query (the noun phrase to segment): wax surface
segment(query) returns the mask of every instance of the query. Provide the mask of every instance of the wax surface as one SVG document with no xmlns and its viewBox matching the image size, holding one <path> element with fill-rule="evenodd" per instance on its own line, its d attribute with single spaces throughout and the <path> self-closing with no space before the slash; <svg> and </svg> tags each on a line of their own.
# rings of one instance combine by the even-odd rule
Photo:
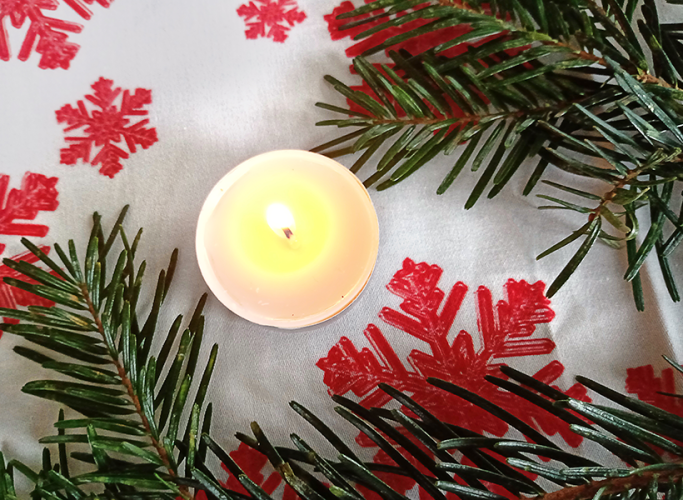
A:
<svg viewBox="0 0 683 500">
<path fill-rule="evenodd" d="M 337 312 L 339 304 L 367 277 L 376 257 L 377 237 L 376 219 L 366 191 L 359 189 L 358 181 L 347 173 L 320 167 L 318 163 L 299 158 L 283 158 L 275 163 L 271 160 L 255 165 L 226 190 L 209 219 L 205 236 L 205 243 L 210 263 L 220 283 L 240 307 L 253 314 L 277 320 L 295 320 L 328 310 L 330 316 Z M 269 206 L 274 203 L 282 204 L 290 210 L 295 222 L 296 246 L 268 225 L 266 214 Z"/>
</svg>

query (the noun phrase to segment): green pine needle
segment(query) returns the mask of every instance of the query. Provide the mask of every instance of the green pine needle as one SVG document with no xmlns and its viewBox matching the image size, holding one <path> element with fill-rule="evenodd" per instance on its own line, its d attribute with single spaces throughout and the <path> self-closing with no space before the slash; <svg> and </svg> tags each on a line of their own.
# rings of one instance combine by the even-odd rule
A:
<svg viewBox="0 0 683 500">
<path fill-rule="evenodd" d="M 381 190 L 397 185 L 441 153 L 450 154 L 462 143 L 468 144 L 436 191 L 441 195 L 454 184 L 469 161 L 478 179 L 464 206 L 471 209 L 490 185 L 487 198 L 495 198 L 528 163 L 524 160 L 538 156 L 523 194 L 528 195 L 552 166 L 569 174 L 566 181 L 550 185 L 593 201 L 577 212 L 588 215 L 588 226 L 603 218 L 623 234 L 614 236 L 598 228 L 597 240 L 628 254 L 629 266 L 624 278 L 632 283 L 636 307 L 642 311 L 645 303 L 638 273 L 653 249 L 672 300 L 680 299 L 670 255 L 683 239 L 683 228 L 669 199 L 660 209 L 667 220 L 653 221 L 646 240 L 638 247 L 632 229 L 649 228 L 640 211 L 650 185 L 660 185 L 680 189 L 683 142 L 683 94 L 677 88 L 683 81 L 683 23 L 661 23 L 654 0 L 606 0 L 601 6 L 592 0 L 569 2 L 557 0 L 496 0 L 487 5 L 477 0 L 449 1 L 378 0 L 341 15 L 342 29 L 364 29 L 355 38 L 370 43 L 364 55 L 353 60 L 354 67 L 373 94 L 353 89 L 329 75 L 326 80 L 361 112 L 330 103 L 318 106 L 348 116 L 318 124 L 357 129 L 313 150 L 334 157 L 364 151 L 351 170 L 360 173 L 369 164 L 378 167 L 363 183 Z M 577 269 L 594 240 L 590 238 L 550 286 L 548 297 L 558 291 Z M 391 48 L 429 33 L 444 37 L 433 49 L 415 53 Z M 394 65 L 372 65 L 364 56 L 386 50 Z M 571 175 L 593 178 L 594 186 L 589 191 L 571 186 Z M 541 255 L 546 256 L 583 234 L 576 232 Z M 630 222 L 624 223 L 612 205 L 628 206 Z M 452 35 L 442 28 L 466 25 L 470 30 Z M 571 201 L 555 201 L 565 208 L 576 209 Z M 639 7 L 644 19 L 634 20 Z M 373 34 L 383 41 L 373 45 Z"/>
<path fill-rule="evenodd" d="M 126 242 L 123 228 L 115 232 L 124 249 L 106 286 L 96 279 L 98 267 L 106 269 L 100 217 L 96 217 L 84 264 L 76 260 L 77 250 L 71 243 L 65 280 L 81 291 L 73 296 L 86 310 L 60 305 L 14 312 L 22 323 L 1 325 L 4 331 L 24 337 L 35 349 L 17 345 L 16 352 L 31 362 L 37 362 L 61 378 L 32 381 L 25 385 L 22 392 L 60 403 L 81 415 L 67 417 L 61 410 L 55 425 L 57 432 L 38 441 L 57 448 L 58 461 L 53 462 L 51 448 L 44 448 L 40 472 L 0 455 L 0 499 L 18 500 L 14 480 L 18 473 L 34 487 L 30 497 L 54 500 L 136 499 L 194 499 L 201 489 L 211 498 L 231 500 L 274 500 L 254 478 L 249 478 L 218 441 L 209 435 L 214 411 L 211 403 L 203 410 L 217 358 L 217 346 L 213 345 L 198 385 L 192 383 L 201 354 L 205 296 L 201 298 L 180 340 L 177 336 L 183 319 L 178 315 L 157 358 L 145 346 L 159 330 L 165 334 L 167 325 L 157 326 L 171 273 L 161 272 L 146 321 L 155 327 L 139 327 L 138 310 L 130 304 L 142 282 L 134 273 L 133 247 Z M 294 447 L 277 446 L 255 421 L 251 427 L 253 436 L 237 433 L 238 439 L 266 458 L 283 479 L 303 500 L 363 500 L 362 487 L 374 492 L 383 500 L 406 500 L 386 479 L 386 474 L 410 477 L 433 499 L 444 500 L 447 493 L 478 500 L 499 500 L 506 497 L 490 490 L 493 483 L 515 497 L 549 500 L 589 500 L 609 496 L 611 500 L 656 499 L 660 489 L 673 496 L 683 490 L 683 417 L 616 392 L 592 380 L 579 377 L 578 381 L 614 405 L 604 406 L 571 399 L 558 390 L 507 366 L 499 367 L 504 377 L 488 376 L 481 382 L 555 416 L 580 436 L 599 445 L 627 464 L 610 466 L 559 447 L 538 430 L 533 419 L 517 417 L 487 399 L 449 381 L 429 378 L 434 390 L 472 405 L 521 433 L 527 440 L 485 436 L 458 426 L 458 422 L 443 422 L 407 395 L 385 384 L 378 385 L 401 409 L 366 408 L 346 397 L 334 396 L 338 414 L 386 453 L 393 464 L 364 462 L 334 429 L 301 405 L 292 401 L 291 406 L 336 452 L 325 458 L 296 434 L 290 435 Z M 599 235 L 601 217 L 597 216 L 577 233 L 587 238 L 570 264 L 575 267 Z M 224 487 L 216 460 L 224 465 L 251 496 Z M 95 308 L 90 297 L 95 286 L 104 287 L 102 309 Z M 673 191 L 668 187 L 650 189 L 663 204 L 668 203 Z M 621 193 L 627 212 L 638 202 L 636 197 Z M 63 282 L 44 283 L 48 294 L 64 288 Z M 522 471 L 532 472 L 557 487 L 528 478 Z M 38 267 L 24 268 L 27 276 L 38 276 Z M 158 377 L 170 356 L 175 359 L 162 377 Z M 453 450 L 466 457 L 471 465 L 462 465 Z M 555 185 L 564 191 L 591 200 L 563 185 Z M 651 215 L 658 221 L 666 219 L 663 209 Z"/>
</svg>

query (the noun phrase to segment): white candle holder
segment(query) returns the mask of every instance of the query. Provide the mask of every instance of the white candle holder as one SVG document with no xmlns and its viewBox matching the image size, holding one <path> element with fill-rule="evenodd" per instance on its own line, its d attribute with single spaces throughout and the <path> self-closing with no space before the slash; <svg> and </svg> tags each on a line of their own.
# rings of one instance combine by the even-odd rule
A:
<svg viewBox="0 0 683 500">
<path fill-rule="evenodd" d="M 247 160 L 234 168 L 219 181 L 210 192 L 202 208 L 197 225 L 196 249 L 199 266 L 206 283 L 218 300 L 239 316 L 258 324 L 288 329 L 310 326 L 331 318 L 345 309 L 356 299 L 366 285 L 373 271 L 378 253 L 379 231 L 376 213 L 368 192 L 356 176 L 338 162 L 318 154 L 296 150 L 284 150 L 265 153 Z M 295 231 L 282 227 L 282 233 L 269 235 L 260 222 L 261 214 L 266 225 L 266 206 L 280 205 L 280 193 L 295 206 L 301 205 L 310 192 L 310 199 L 300 211 Z M 282 258 L 282 269 L 278 268 L 280 254 Z M 320 220 L 326 220 L 327 224 L 322 228 Z M 248 222 L 254 225 L 243 229 Z"/>
</svg>

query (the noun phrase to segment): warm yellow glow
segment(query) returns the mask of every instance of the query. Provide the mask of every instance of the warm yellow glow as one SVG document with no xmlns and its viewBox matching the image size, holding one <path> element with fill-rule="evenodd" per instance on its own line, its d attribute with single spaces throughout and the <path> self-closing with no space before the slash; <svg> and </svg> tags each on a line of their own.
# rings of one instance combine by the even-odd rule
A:
<svg viewBox="0 0 683 500">
<path fill-rule="evenodd" d="M 275 203 L 268 206 L 266 212 L 266 220 L 271 229 L 279 236 L 290 240 L 296 228 L 296 225 L 291 211 L 284 205 L 280 203 Z"/>
<path fill-rule="evenodd" d="M 266 162 L 261 156 L 231 170 L 212 191 L 203 208 L 197 235 L 197 253 L 201 270 L 218 299 L 238 314 L 259 324 L 285 327 L 310 325 L 328 318 L 345 308 L 358 294 L 367 281 L 375 261 L 379 242 L 377 219 L 367 192 L 357 178 L 344 167 L 327 158 L 302 151 L 267 152 Z M 285 229 L 292 231 L 288 239 Z"/>
</svg>

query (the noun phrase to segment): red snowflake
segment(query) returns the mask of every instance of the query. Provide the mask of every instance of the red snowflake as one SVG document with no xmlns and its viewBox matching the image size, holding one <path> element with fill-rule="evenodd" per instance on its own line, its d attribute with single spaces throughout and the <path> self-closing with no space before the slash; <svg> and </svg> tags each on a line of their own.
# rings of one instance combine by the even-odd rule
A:
<svg viewBox="0 0 683 500">
<path fill-rule="evenodd" d="M 0 268 L 0 307 L 14 309 L 18 306 L 28 307 L 34 305 L 49 307 L 53 306 L 54 302 L 48 300 L 25 291 L 11 286 L 4 283 L 4 278 L 15 278 L 30 283 L 36 282 L 3 264 Z M 33 264 L 37 264 L 39 260 L 35 255 L 30 252 L 26 252 L 11 257 L 12 260 L 23 261 Z M 16 324 L 20 322 L 15 319 L 5 317 L 4 321 L 8 323 Z M 46 254 L 50 252 L 50 247 L 46 246 L 38 247 Z M 0 331 L 0 338 L 2 335 L 2 331 Z"/>
<path fill-rule="evenodd" d="M 49 177 L 39 174 L 28 172 L 23 177 L 20 189 L 14 188 L 8 191 L 10 177 L 0 173 L 0 234 L 40 237 L 46 236 L 49 230 L 48 226 L 38 224 L 18 221 L 34 220 L 40 211 L 55 211 L 59 204 L 57 199 L 58 193 L 55 187 L 58 181 L 57 177 Z M 0 242 L 0 254 L 4 251 L 5 245 Z"/>
<path fill-rule="evenodd" d="M 241 442 L 237 450 L 230 452 L 230 457 L 236 462 L 249 478 L 262 488 L 268 495 L 272 495 L 275 490 L 281 485 L 282 481 L 281 475 L 271 467 L 266 456 L 258 451 Z M 221 464 L 222 468 L 229 474 L 227 481 L 221 482 L 222 486 L 245 495 L 249 495 L 246 489 L 242 486 L 237 477 L 231 474 L 225 465 Z M 299 500 L 299 497 L 293 489 L 286 483 L 282 499 L 285 500 Z M 265 467 L 267 476 L 262 472 Z"/>
<path fill-rule="evenodd" d="M 43 11 L 55 11 L 60 5 L 60 0 L 0 0 L 0 59 L 6 61 L 10 59 L 9 37 L 5 29 L 5 17 L 9 18 L 13 27 L 17 29 L 21 29 L 28 17 L 30 24 L 18 55 L 19 60 L 26 61 L 33 50 L 42 56 L 38 66 L 43 69 L 53 69 L 60 68 L 67 69 L 80 48 L 77 44 L 68 41 L 69 33 L 80 33 L 83 27 L 79 24 L 46 16 Z M 62 0 L 65 4 L 75 11 L 80 17 L 86 20 L 91 19 L 92 13 L 85 4 L 92 5 L 94 0 Z M 108 8 L 113 0 L 96 0 L 103 7 Z"/>
<path fill-rule="evenodd" d="M 504 287 L 507 298 L 494 305 L 490 289 L 480 286 L 476 293 L 478 313 L 479 345 L 475 346 L 474 337 L 462 329 L 451 342 L 448 336 L 469 288 L 463 283 L 457 282 L 447 295 L 437 286 L 443 272 L 440 267 L 406 259 L 387 287 L 391 293 L 401 298 L 400 311 L 385 306 L 378 315 L 384 322 L 427 344 L 430 351 L 414 350 L 407 357 L 407 368 L 378 326 L 370 323 L 364 332 L 372 347 L 359 350 L 347 337 L 342 337 L 316 365 L 324 371 L 324 381 L 332 395 L 351 392 L 361 398 L 360 403 L 366 407 L 384 406 L 391 398 L 377 387 L 378 383 L 385 382 L 411 395 L 414 400 L 442 420 L 465 427 L 476 432 L 504 436 L 509 426 L 478 407 L 434 387 L 425 381 L 429 376 L 444 379 L 478 394 L 523 419 L 547 435 L 559 434 L 570 446 L 577 447 L 583 439 L 569 430 L 568 424 L 483 379 L 488 374 L 500 375 L 497 368 L 502 360 L 512 357 L 547 355 L 554 350 L 555 344 L 548 338 L 532 338 L 538 324 L 549 323 L 555 316 L 544 293 L 545 283 L 509 280 Z M 561 376 L 565 367 L 558 361 L 551 361 L 533 377 L 550 385 Z M 388 476 L 384 478 L 404 491 L 415 486 L 411 479 Z M 565 393 L 577 399 L 588 400 L 586 388 L 576 383 Z M 360 434 L 357 443 L 370 447 L 376 445 Z M 379 463 L 389 458 L 378 452 L 374 460 Z"/>
<path fill-rule="evenodd" d="M 683 399 L 666 395 L 676 393 L 676 389 L 673 368 L 667 368 L 662 370 L 661 377 L 656 377 L 652 364 L 635 368 L 627 369 L 627 375 L 625 387 L 626 392 L 633 394 L 642 401 L 653 405 L 670 412 L 678 415 L 683 416 Z"/>
<path fill-rule="evenodd" d="M 65 132 L 83 128 L 84 136 L 68 136 L 64 139 L 71 144 L 67 147 L 61 149 L 61 164 L 74 165 L 80 160 L 91 165 L 101 165 L 99 173 L 112 178 L 123 168 L 120 160 L 129 158 L 129 153 L 115 144 L 124 141 L 130 153 L 136 153 L 136 144 L 146 149 L 158 141 L 156 129 L 147 126 L 150 120 L 146 118 L 131 124 L 131 116 L 148 116 L 148 112 L 144 107 L 152 102 L 151 90 L 140 88 L 135 89 L 134 93 L 114 86 L 112 80 L 101 78 L 91 86 L 94 92 L 84 98 L 98 108 L 89 112 L 84 101 L 78 100 L 76 109 L 68 104 L 56 111 L 57 122 L 66 124 Z M 91 161 L 90 157 L 93 147 L 102 147 Z M 121 94 L 120 108 L 114 103 Z"/>
<path fill-rule="evenodd" d="M 395 44 L 383 51 L 388 58 L 389 52 L 394 51 L 405 50 L 411 54 L 421 54 L 441 44 L 446 40 L 454 39 L 471 31 L 471 26 L 465 23 L 426 33 Z M 348 0 L 342 2 L 338 7 L 334 8 L 332 13 L 324 16 L 332 40 L 339 40 L 347 37 L 352 39 L 357 35 L 371 28 L 387 21 L 386 17 L 382 18 L 347 29 L 342 29 L 349 19 L 337 19 L 337 16 L 356 9 L 354 4 Z M 431 22 L 430 20 L 417 19 L 395 27 L 388 28 L 362 39 L 346 49 L 346 55 L 351 58 L 359 56 L 368 50 L 385 42 L 390 38 L 421 27 Z M 467 51 L 469 47 L 476 47 L 491 40 L 504 35 L 496 34 L 471 43 L 462 43 L 438 53 L 452 58 Z M 360 91 L 384 105 L 364 79 L 361 86 L 351 86 L 352 90 Z M 442 97 L 449 103 L 449 110 L 447 118 L 454 118 L 463 116 L 462 110 L 446 95 Z M 367 110 L 358 105 L 349 98 L 346 103 L 352 111 L 367 113 Z M 526 48 L 522 47 L 505 51 L 508 55 L 514 56 Z M 393 81 L 392 77 L 388 76 L 380 64 L 372 64 L 376 69 L 385 74 L 386 80 Z M 429 103 L 425 103 L 437 117 L 444 118 L 442 114 Z M 396 68 L 394 64 L 387 64 L 401 77 L 405 77 L 404 73 Z M 357 16 L 357 20 L 367 18 L 372 14 Z M 399 106 L 397 115 L 401 116 L 405 114 Z M 392 96 L 385 96 L 391 102 L 396 103 Z M 415 10 L 423 7 L 419 5 L 407 10 Z M 406 12 L 399 12 L 393 17 L 398 17 Z M 355 69 L 351 65 L 351 73 L 356 74 Z M 372 13 L 373 16 L 383 11 L 379 10 Z M 486 97 L 478 93 L 485 101 Z M 364 0 L 368 3 L 374 0 Z"/>
<path fill-rule="evenodd" d="M 435 47 L 445 40 L 449 40 L 465 34 L 471 30 L 470 25 L 463 24 L 438 30 L 418 36 L 392 46 L 391 50 L 405 49 L 412 54 L 419 54 Z M 340 15 L 351 11 L 356 8 L 351 1 L 344 1 L 329 14 L 324 16 L 332 40 L 337 40 L 345 38 L 351 38 L 375 26 L 386 22 L 388 18 L 380 18 L 374 21 L 348 29 L 340 29 L 350 21 L 346 19 L 336 19 Z M 397 27 L 389 28 L 365 38 L 345 50 L 348 57 L 355 57 L 395 36 L 408 32 L 431 22 L 430 20 L 418 19 Z M 452 57 L 464 52 L 467 45 L 462 44 L 447 50 L 442 54 Z M 369 18 L 370 14 L 358 16 L 358 19 Z M 486 39 L 477 43 L 476 45 L 488 40 Z M 381 12 L 377 11 L 374 15 Z M 389 48 L 386 52 L 387 56 Z"/>
<path fill-rule="evenodd" d="M 448 95 L 444 95 L 443 98 L 448 104 L 446 114 L 445 115 L 430 103 L 426 100 L 425 104 L 437 118 L 454 118 L 461 117 L 465 114 L 452 99 Z M 360 85 L 350 85 L 350 88 L 355 91 L 359 91 L 375 100 L 382 105 L 384 105 L 383 101 L 364 79 Z M 373 67 L 382 74 L 391 82 L 392 77 L 388 75 L 386 68 L 393 70 L 397 74 L 403 78 L 404 72 L 391 63 L 387 64 L 383 64 L 373 63 Z M 398 117 L 403 117 L 407 114 L 393 96 L 385 94 L 384 98 L 390 102 L 394 108 Z M 347 98 L 347 104 L 350 110 L 367 115 L 367 110 L 352 100 Z M 350 69 L 350 73 L 354 75 L 358 74 L 355 68 L 351 64 Z M 449 128 L 449 132 L 458 127 L 458 125 L 453 125 Z M 482 94 L 480 97 L 485 98 Z"/>
<path fill-rule="evenodd" d="M 306 14 L 300 10 L 295 0 L 255 0 L 240 6 L 237 10 L 237 14 L 245 19 L 247 29 L 245 32 L 247 39 L 256 39 L 260 37 L 271 38 L 276 42 L 283 42 L 288 38 L 288 33 L 295 24 L 303 22 L 306 18 Z"/>
</svg>

